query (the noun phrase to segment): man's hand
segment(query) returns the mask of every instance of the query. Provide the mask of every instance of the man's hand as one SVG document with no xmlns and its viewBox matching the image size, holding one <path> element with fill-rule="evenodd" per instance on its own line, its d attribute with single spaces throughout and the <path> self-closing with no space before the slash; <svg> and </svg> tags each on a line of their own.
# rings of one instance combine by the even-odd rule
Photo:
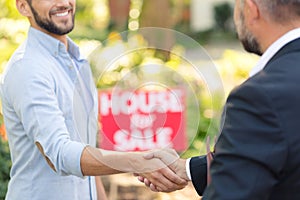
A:
<svg viewBox="0 0 300 200">
<path fill-rule="evenodd" d="M 187 174 L 186 171 L 186 160 L 184 159 L 180 159 L 178 155 L 175 150 L 171 149 L 168 149 L 163 151 L 155 150 L 157 151 L 152 151 L 144 156 L 144 158 L 149 160 L 150 159 L 158 158 L 159 159 L 163 162 L 174 172 L 183 179 L 188 180 Z M 168 156 L 168 154 L 172 154 L 172 155 L 176 154 L 178 157 L 179 158 L 175 160 L 170 156 Z"/>
<path fill-rule="evenodd" d="M 213 159 L 213 154 L 214 156 L 213 152 L 210 151 L 210 138 L 208 135 L 206 142 L 206 147 L 207 157 L 206 155 L 207 163 L 207 185 L 211 183 L 210 168 L 211 163 Z M 216 144 L 216 140 L 215 138 L 215 142 Z"/>
<path fill-rule="evenodd" d="M 186 173 L 185 162 L 187 162 L 183 159 L 180 159 L 178 155 L 175 150 L 171 149 L 167 149 L 163 150 L 155 150 L 148 153 L 144 155 L 144 158 L 149 160 L 150 159 L 158 158 L 159 159 L 166 164 L 170 168 L 161 169 L 151 173 L 138 174 L 138 180 L 142 182 L 153 191 L 158 192 L 171 192 L 177 190 L 182 189 L 186 186 L 188 182 L 188 178 Z M 175 155 L 177 155 L 177 159 L 174 159 Z"/>
<path fill-rule="evenodd" d="M 172 169 L 167 168 L 163 168 L 156 171 L 148 173 L 136 174 L 134 176 L 138 176 L 138 180 L 142 182 L 153 191 L 156 192 L 171 192 L 177 190 L 183 189 L 187 184 L 188 182 L 184 179 L 180 177 L 171 170 Z"/>
<path fill-rule="evenodd" d="M 180 158 L 175 151 L 161 149 L 159 154 L 162 154 L 164 158 L 164 163 L 161 159 L 157 158 L 146 159 L 144 155 L 155 155 L 153 151 L 143 152 L 118 152 L 98 149 L 88 146 L 84 150 L 81 159 L 81 167 L 83 175 L 90 175 L 94 176 L 103 175 L 114 174 L 123 172 L 136 173 L 142 176 L 147 178 L 147 180 L 152 181 L 162 191 L 168 192 L 175 189 L 181 189 L 187 185 L 187 181 L 181 178 L 177 175 L 170 169 L 167 166 Z"/>
</svg>

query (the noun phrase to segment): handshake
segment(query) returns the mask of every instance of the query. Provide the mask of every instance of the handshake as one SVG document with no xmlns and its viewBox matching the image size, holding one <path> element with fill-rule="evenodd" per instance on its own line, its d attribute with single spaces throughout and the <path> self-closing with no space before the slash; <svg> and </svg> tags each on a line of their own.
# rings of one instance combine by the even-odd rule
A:
<svg viewBox="0 0 300 200">
<path fill-rule="evenodd" d="M 158 192 L 170 192 L 182 189 L 186 186 L 191 179 L 190 176 L 190 166 L 186 159 L 181 159 L 174 149 L 160 149 L 143 152 L 122 152 L 110 151 L 102 149 L 98 149 L 90 146 L 87 146 L 84 150 L 81 157 L 81 167 L 83 175 L 96 176 L 128 172 L 126 173 L 132 173 L 139 178 L 137 179 L 142 182 L 153 191 Z M 209 146 L 209 140 L 207 143 L 207 155 L 197 160 L 201 161 L 201 168 L 197 168 L 197 171 L 201 170 L 201 182 L 202 180 L 201 188 L 205 190 L 206 184 L 210 183 L 209 170 L 210 163 L 213 155 L 210 151 Z"/>
<path fill-rule="evenodd" d="M 183 189 L 187 185 L 189 180 L 186 169 L 186 160 L 179 157 L 175 150 L 171 149 L 160 149 L 158 150 L 153 150 L 144 154 L 143 157 L 147 162 L 151 162 L 151 160 L 155 160 L 159 159 L 165 167 L 153 168 L 153 171 L 138 173 L 133 174 L 138 177 L 138 180 L 142 182 L 154 192 L 171 192 L 177 190 Z"/>
<path fill-rule="evenodd" d="M 162 150 L 154 150 L 150 151 L 143 155 L 143 159 L 147 161 L 155 160 L 159 159 L 165 166 L 152 171 L 145 173 L 135 173 L 134 175 L 138 177 L 138 180 L 142 182 L 154 192 L 171 192 L 177 190 L 183 189 L 191 179 L 189 161 L 180 158 L 174 149 L 164 149 Z M 202 175 L 201 187 L 200 191 L 198 187 L 197 193 L 202 193 L 208 183 L 209 184 L 211 182 L 210 171 L 210 164 L 213 159 L 213 154 L 210 150 L 209 143 L 210 145 L 210 139 L 208 136 L 206 143 L 206 150 L 207 154 L 203 157 L 206 161 L 205 163 L 206 169 L 200 168 L 197 170 L 203 170 Z"/>
</svg>

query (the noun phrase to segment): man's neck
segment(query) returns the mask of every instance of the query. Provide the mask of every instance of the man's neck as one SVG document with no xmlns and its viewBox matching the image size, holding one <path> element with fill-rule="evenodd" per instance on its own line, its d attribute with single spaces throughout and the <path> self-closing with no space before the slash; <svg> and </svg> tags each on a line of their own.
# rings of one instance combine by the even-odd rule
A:
<svg viewBox="0 0 300 200">
<path fill-rule="evenodd" d="M 298 22 L 295 21 L 288 24 L 275 24 L 269 27 L 269 30 L 262 33 L 261 32 L 261 37 L 260 41 L 262 51 L 264 52 L 276 41 L 284 35 L 290 31 L 300 27 L 300 20 L 298 20 Z"/>
<path fill-rule="evenodd" d="M 65 45 L 67 50 L 68 50 L 68 42 L 66 33 L 65 35 L 60 35 L 54 34 L 49 32 L 44 29 L 43 29 L 38 26 L 33 26 L 32 24 L 32 27 L 38 30 L 43 32 L 48 35 L 60 41 Z"/>
</svg>

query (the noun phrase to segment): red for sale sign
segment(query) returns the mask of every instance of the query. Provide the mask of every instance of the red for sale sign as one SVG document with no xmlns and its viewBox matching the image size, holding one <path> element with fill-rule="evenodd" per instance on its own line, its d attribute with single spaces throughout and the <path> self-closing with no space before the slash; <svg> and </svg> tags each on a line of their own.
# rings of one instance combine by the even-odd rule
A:
<svg viewBox="0 0 300 200">
<path fill-rule="evenodd" d="M 99 144 L 101 148 L 105 149 L 123 151 L 135 151 L 169 147 L 176 149 L 178 151 L 182 151 L 186 149 L 187 145 L 185 126 L 185 94 L 183 89 L 169 89 L 168 90 L 150 91 L 141 90 L 139 91 L 99 91 L 99 120 L 102 128 L 101 129 L 100 134 L 101 139 Z"/>
</svg>

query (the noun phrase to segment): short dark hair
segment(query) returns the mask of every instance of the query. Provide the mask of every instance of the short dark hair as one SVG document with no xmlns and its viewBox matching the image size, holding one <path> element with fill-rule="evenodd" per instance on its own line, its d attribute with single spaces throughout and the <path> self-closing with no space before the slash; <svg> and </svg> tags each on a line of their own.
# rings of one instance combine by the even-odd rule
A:
<svg viewBox="0 0 300 200">
<path fill-rule="evenodd" d="M 300 17 L 300 0 L 256 0 L 256 3 L 259 5 L 269 13 L 270 13 L 270 17 L 274 20 L 279 22 L 283 22 L 287 20 L 291 20 L 295 18 L 296 17 Z"/>
<path fill-rule="evenodd" d="M 33 0 L 26 0 L 31 6 L 32 1 Z"/>
</svg>

